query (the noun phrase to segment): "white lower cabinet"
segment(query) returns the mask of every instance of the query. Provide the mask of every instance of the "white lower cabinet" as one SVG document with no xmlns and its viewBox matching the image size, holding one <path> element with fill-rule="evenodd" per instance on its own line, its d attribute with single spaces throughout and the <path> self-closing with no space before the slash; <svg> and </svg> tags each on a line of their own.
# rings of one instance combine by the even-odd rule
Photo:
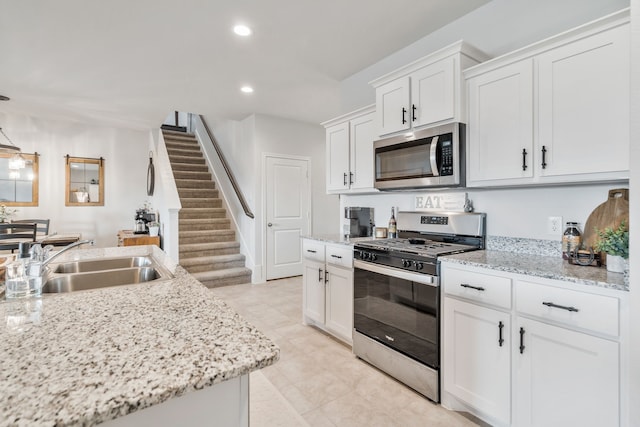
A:
<svg viewBox="0 0 640 427">
<path fill-rule="evenodd" d="M 518 316 L 516 330 L 518 338 L 518 354 L 515 360 L 516 372 L 514 384 L 515 399 L 514 424 L 519 427 L 614 426 L 619 426 L 619 343 Z"/>
<path fill-rule="evenodd" d="M 621 409 L 626 403 L 621 392 L 624 388 L 622 370 L 624 365 L 621 348 L 624 335 L 618 325 L 624 324 L 621 313 L 626 311 L 626 295 L 622 292 L 476 267 L 450 263 L 442 261 L 443 308 L 442 329 L 442 405 L 450 409 L 468 411 L 495 426 L 539 427 L 568 426 L 612 426 L 627 425 L 620 419 Z"/>
<path fill-rule="evenodd" d="M 353 316 L 353 247 L 346 245 L 326 243 L 312 239 L 303 239 L 304 264 L 303 275 L 303 323 L 312 324 L 326 331 L 349 344 L 352 344 Z"/>
<path fill-rule="evenodd" d="M 324 272 L 325 264 L 315 261 L 305 259 L 303 271 L 303 312 L 305 317 L 316 322 L 324 324 L 325 319 L 325 293 Z"/>
<path fill-rule="evenodd" d="M 510 418 L 511 369 L 510 314 L 451 298 L 445 298 L 444 307 L 444 317 L 448 323 L 443 345 L 443 374 L 444 389 L 486 414 L 492 419 L 508 425 Z"/>
</svg>

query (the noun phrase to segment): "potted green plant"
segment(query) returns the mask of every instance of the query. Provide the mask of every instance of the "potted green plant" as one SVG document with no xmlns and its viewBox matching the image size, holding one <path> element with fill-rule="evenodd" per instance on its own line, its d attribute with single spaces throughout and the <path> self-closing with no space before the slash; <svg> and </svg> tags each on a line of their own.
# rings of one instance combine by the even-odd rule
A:
<svg viewBox="0 0 640 427">
<path fill-rule="evenodd" d="M 608 271 L 623 273 L 625 269 L 626 260 L 629 255 L 629 233 L 624 219 L 617 228 L 608 227 L 603 230 L 594 229 L 598 237 L 594 249 L 600 252 L 604 252 L 607 254 L 606 261 Z"/>
<path fill-rule="evenodd" d="M 158 236 L 159 234 L 159 230 L 160 226 L 159 222 L 155 221 L 152 221 L 147 224 L 149 231 L 149 235 L 152 236 Z"/>
</svg>

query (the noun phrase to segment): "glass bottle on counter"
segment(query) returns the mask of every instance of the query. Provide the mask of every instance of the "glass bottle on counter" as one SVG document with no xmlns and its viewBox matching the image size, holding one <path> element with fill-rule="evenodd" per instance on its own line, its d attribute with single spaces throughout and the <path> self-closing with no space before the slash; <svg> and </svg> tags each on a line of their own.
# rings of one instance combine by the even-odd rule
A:
<svg viewBox="0 0 640 427">
<path fill-rule="evenodd" d="M 563 259 L 569 259 L 571 252 L 578 251 L 581 245 L 582 241 L 581 233 L 578 227 L 578 222 L 567 222 L 565 230 L 562 237 L 562 253 Z"/>
<path fill-rule="evenodd" d="M 388 228 L 388 238 L 397 238 L 397 226 L 395 216 L 395 210 L 393 206 L 391 209 L 391 217 L 389 221 Z"/>
</svg>

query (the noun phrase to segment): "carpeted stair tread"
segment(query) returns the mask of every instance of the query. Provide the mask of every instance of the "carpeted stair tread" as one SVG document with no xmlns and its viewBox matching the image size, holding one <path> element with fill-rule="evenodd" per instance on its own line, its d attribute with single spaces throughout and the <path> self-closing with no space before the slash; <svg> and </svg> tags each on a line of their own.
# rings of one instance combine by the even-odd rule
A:
<svg viewBox="0 0 640 427">
<path fill-rule="evenodd" d="M 179 148 L 167 147 L 167 152 L 170 157 L 175 156 L 193 157 L 197 157 L 199 158 L 201 157 L 201 153 L 199 149 L 181 148 Z"/>
<path fill-rule="evenodd" d="M 198 165 L 206 165 L 206 162 L 204 158 L 200 156 L 200 157 L 189 156 L 177 155 L 169 155 L 169 158 L 172 164 L 177 163 L 182 163 Z"/>
<path fill-rule="evenodd" d="M 207 230 L 230 230 L 230 220 L 226 218 L 206 218 L 184 219 L 181 218 L 179 221 L 179 227 L 181 231 L 193 231 L 198 230 L 202 231 Z"/>
<path fill-rule="evenodd" d="M 185 150 L 201 152 L 200 148 L 200 144 L 195 140 L 191 141 L 165 141 L 165 145 L 167 148 L 167 153 L 171 150 Z"/>
<path fill-rule="evenodd" d="M 174 172 L 177 171 L 192 171 L 205 172 L 209 172 L 208 166 L 205 164 L 182 163 L 174 163 L 176 162 L 172 163 L 172 168 Z"/>
<path fill-rule="evenodd" d="M 165 141 L 169 139 L 170 140 L 192 139 L 195 139 L 195 134 L 180 132 L 168 130 L 163 130 L 163 137 Z"/>
<path fill-rule="evenodd" d="M 215 189 L 215 185 L 213 181 L 209 180 L 191 179 L 178 179 L 174 178 L 176 185 L 178 189 L 194 189 L 192 188 L 201 189 Z"/>
<path fill-rule="evenodd" d="M 185 199 L 216 199 L 221 200 L 219 197 L 219 193 L 217 189 L 207 188 L 209 189 L 197 188 L 178 188 L 179 198 L 180 196 L 181 201 Z M 219 205 L 215 207 L 220 207 Z"/>
<path fill-rule="evenodd" d="M 185 219 L 211 218 L 226 218 L 226 209 L 222 208 L 183 208 L 179 211 L 179 216 L 180 220 Z"/>
<path fill-rule="evenodd" d="M 195 273 L 209 271 L 214 271 L 226 269 L 239 268 L 244 267 L 245 261 L 244 255 L 240 254 L 230 254 L 228 255 L 224 255 L 206 256 L 185 258 L 180 260 L 180 265 L 184 267 L 189 273 Z"/>
<path fill-rule="evenodd" d="M 235 254 L 239 253 L 240 247 L 239 242 L 233 241 L 228 241 L 226 242 L 208 242 L 202 243 L 180 244 L 179 249 L 180 259 L 190 258 L 194 257 L 205 256 L 220 255 Z"/>
<path fill-rule="evenodd" d="M 175 171 L 174 169 L 173 173 L 175 179 L 193 179 L 208 180 L 209 182 L 213 182 L 211 173 L 207 171 L 195 171 L 191 170 L 181 171 Z"/>
<path fill-rule="evenodd" d="M 215 197 L 200 198 L 180 197 L 180 200 L 183 208 L 222 208 L 222 199 Z"/>
<path fill-rule="evenodd" d="M 251 283 L 251 270 L 242 266 L 241 268 L 237 268 L 204 272 L 191 273 L 193 276 L 203 284 L 209 288 L 234 284 Z"/>
</svg>

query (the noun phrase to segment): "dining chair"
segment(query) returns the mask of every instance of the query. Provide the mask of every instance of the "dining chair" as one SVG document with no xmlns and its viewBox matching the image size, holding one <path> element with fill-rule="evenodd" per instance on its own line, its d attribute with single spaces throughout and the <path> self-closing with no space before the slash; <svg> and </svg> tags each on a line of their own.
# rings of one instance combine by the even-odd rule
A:
<svg viewBox="0 0 640 427">
<path fill-rule="evenodd" d="M 35 223 L 37 226 L 37 231 L 38 237 L 42 237 L 49 234 L 49 229 L 50 219 L 22 219 L 20 220 L 12 220 L 12 224 Z"/>
<path fill-rule="evenodd" d="M 35 223 L 0 223 L 0 250 L 11 250 L 11 252 L 18 249 L 21 242 L 36 242 L 37 224 Z"/>
</svg>

